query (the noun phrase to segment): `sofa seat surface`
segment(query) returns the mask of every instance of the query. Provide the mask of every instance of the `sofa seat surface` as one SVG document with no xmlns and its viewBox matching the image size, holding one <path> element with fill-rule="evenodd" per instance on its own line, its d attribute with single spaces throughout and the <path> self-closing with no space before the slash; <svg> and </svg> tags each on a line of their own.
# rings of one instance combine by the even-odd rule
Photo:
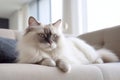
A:
<svg viewBox="0 0 120 80">
<path fill-rule="evenodd" d="M 0 64 L 0 80 L 120 80 L 120 70 L 119 66 L 120 68 L 120 63 L 111 63 L 107 64 L 102 64 L 86 65 L 82 65 L 78 66 L 74 65 L 72 66 L 72 70 L 68 73 L 64 73 L 59 70 L 55 67 L 50 67 L 38 65 L 32 64 Z"/>
<path fill-rule="evenodd" d="M 103 75 L 104 80 L 120 80 L 120 63 L 105 63 L 107 64 L 102 64 L 94 65 L 100 69 Z"/>
</svg>

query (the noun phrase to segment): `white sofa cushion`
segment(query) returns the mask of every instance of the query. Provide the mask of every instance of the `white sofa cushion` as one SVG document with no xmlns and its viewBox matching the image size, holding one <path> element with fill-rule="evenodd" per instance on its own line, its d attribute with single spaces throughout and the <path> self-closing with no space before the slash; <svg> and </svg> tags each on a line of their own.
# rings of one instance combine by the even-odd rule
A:
<svg viewBox="0 0 120 80">
<path fill-rule="evenodd" d="M 99 67 L 94 66 L 90 65 L 87 65 L 75 66 L 76 65 L 72 66 L 72 69 L 70 73 L 64 73 L 59 70 L 55 67 L 50 67 L 38 65 L 30 64 L 0 64 L 0 80 L 104 80 L 103 77 L 101 70 L 100 71 Z"/>
</svg>

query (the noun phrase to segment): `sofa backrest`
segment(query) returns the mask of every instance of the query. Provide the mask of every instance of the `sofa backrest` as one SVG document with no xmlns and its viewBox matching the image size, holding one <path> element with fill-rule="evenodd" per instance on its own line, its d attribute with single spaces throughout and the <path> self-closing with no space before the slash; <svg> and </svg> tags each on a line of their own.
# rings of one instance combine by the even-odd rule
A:
<svg viewBox="0 0 120 80">
<path fill-rule="evenodd" d="M 15 39 L 16 41 L 17 37 L 18 32 L 14 30 L 6 29 L 0 29 L 0 37 L 8 38 L 13 39 Z"/>
<path fill-rule="evenodd" d="M 84 34 L 79 36 L 79 38 L 83 39 L 84 40 L 89 44 L 95 47 L 96 49 L 105 48 L 109 49 L 116 53 L 119 57 L 120 59 L 120 25 L 118 26 L 117 26 L 110 28 L 105 29 L 97 31 Z"/>
</svg>

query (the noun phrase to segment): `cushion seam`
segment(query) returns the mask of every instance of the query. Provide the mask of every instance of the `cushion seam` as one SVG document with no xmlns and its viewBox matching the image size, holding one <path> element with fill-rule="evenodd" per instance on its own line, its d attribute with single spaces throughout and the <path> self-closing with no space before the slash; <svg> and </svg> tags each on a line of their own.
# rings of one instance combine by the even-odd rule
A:
<svg viewBox="0 0 120 80">
<path fill-rule="evenodd" d="M 103 80 L 105 80 L 104 74 L 102 70 L 99 66 L 91 65 L 97 68 L 97 70 L 98 68 L 100 72 Z"/>
</svg>

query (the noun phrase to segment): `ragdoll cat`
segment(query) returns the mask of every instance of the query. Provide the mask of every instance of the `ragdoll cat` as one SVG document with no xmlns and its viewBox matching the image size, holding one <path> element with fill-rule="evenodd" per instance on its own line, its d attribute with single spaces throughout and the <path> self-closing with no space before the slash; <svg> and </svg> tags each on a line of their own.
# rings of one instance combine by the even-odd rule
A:
<svg viewBox="0 0 120 80">
<path fill-rule="evenodd" d="M 78 65 L 83 64 L 101 63 L 103 63 L 103 61 L 101 57 L 96 53 L 98 52 L 94 50 L 94 48 L 89 45 L 83 41 L 83 40 L 71 37 L 67 38 L 63 35 L 62 30 L 60 25 L 61 21 L 62 20 L 59 20 L 54 23 L 49 24 L 45 25 L 36 21 L 37 20 L 33 17 L 30 17 L 28 21 L 29 25 L 29 26 L 26 30 L 24 34 L 21 38 L 18 43 L 18 49 L 19 53 L 18 62 L 21 63 L 36 63 L 42 65 L 51 66 L 55 67 L 54 66 L 58 67 L 61 71 L 66 72 L 70 71 L 71 69 L 71 65 L 74 64 Z M 114 57 L 113 61 L 117 61 L 118 59 L 115 55 L 111 53 Z M 101 52 L 103 51 L 98 51 Z M 109 59 L 109 56 L 108 57 Z"/>
</svg>

